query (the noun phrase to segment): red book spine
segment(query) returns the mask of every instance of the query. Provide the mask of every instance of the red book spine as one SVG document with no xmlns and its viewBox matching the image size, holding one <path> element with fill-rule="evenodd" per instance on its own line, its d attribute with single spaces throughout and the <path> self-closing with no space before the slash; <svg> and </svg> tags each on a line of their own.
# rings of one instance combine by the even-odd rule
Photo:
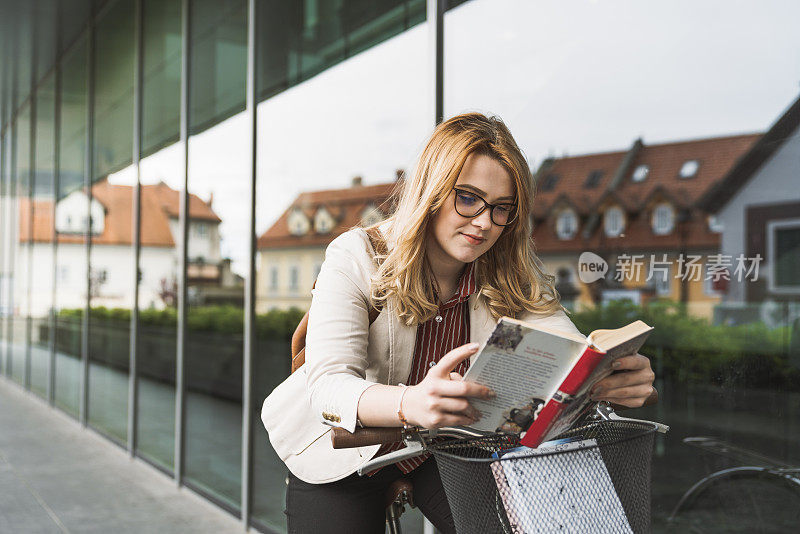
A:
<svg viewBox="0 0 800 534">
<path fill-rule="evenodd" d="M 555 395 L 549 399 L 527 431 L 519 444 L 530 447 L 537 447 L 543 440 L 563 410 L 568 406 L 583 384 L 589 377 L 605 355 L 604 352 L 597 351 L 590 347 L 587 347 L 558 389 Z"/>
</svg>

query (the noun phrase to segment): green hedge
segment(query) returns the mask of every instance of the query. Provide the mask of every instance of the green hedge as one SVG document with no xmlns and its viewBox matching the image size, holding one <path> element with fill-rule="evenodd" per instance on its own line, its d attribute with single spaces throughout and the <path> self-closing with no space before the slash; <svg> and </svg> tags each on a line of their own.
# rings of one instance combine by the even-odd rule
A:
<svg viewBox="0 0 800 534">
<path fill-rule="evenodd" d="M 187 330 L 229 335 L 243 334 L 244 313 L 241 308 L 227 305 L 225 306 L 207 306 L 190 308 L 187 317 Z M 272 310 L 266 313 L 256 315 L 256 335 L 262 338 L 289 340 L 297 325 L 305 313 L 297 308 L 286 310 Z M 139 310 L 139 324 L 144 326 L 163 327 L 175 327 L 177 323 L 177 311 L 174 307 L 161 310 L 151 309 Z M 90 310 L 90 320 L 115 323 L 130 323 L 131 309 L 96 307 Z M 83 317 L 83 309 L 64 309 L 59 312 L 59 318 L 79 320 Z"/>
<path fill-rule="evenodd" d="M 572 314 L 571 319 L 581 331 L 587 334 L 596 329 L 621 327 L 639 318 L 655 328 L 641 352 L 652 358 L 661 355 L 662 373 L 666 379 L 707 383 L 715 385 L 800 390 L 800 372 L 796 355 L 790 355 L 790 327 L 782 327 L 771 329 L 762 323 L 734 326 L 712 325 L 707 320 L 689 315 L 684 305 L 673 301 L 655 301 L 645 306 L 637 306 L 627 299 Z"/>
<path fill-rule="evenodd" d="M 587 333 L 597 329 L 621 327 L 639 318 L 655 328 L 641 352 L 654 359 L 660 357 L 661 373 L 663 378 L 681 383 L 696 382 L 734 387 L 771 388 L 796 391 L 800 390 L 800 356 L 790 354 L 791 334 L 789 327 L 769 329 L 762 323 L 736 326 L 712 325 L 706 320 L 689 315 L 682 304 L 671 301 L 656 301 L 644 306 L 638 306 L 628 301 L 619 301 L 571 314 L 571 319 L 582 332 Z M 243 310 L 232 306 L 207 306 L 191 308 L 188 315 L 187 330 L 230 335 L 242 335 Z M 294 308 L 289 310 L 274 310 L 256 316 L 256 335 L 262 339 L 288 340 L 305 312 Z M 173 307 L 162 310 L 140 310 L 140 325 L 175 327 L 177 320 L 176 311 Z M 91 309 L 90 318 L 98 320 L 119 323 L 130 322 L 130 310 L 99 307 Z M 65 309 L 58 317 L 80 319 L 83 313 L 81 309 Z"/>
</svg>

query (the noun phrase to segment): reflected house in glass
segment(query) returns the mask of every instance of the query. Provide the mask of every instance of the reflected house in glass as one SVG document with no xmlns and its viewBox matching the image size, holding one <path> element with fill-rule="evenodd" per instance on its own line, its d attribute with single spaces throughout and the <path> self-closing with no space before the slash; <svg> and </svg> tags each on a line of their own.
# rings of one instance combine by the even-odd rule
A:
<svg viewBox="0 0 800 534">
<path fill-rule="evenodd" d="M 760 133 L 647 145 L 639 138 L 628 150 L 545 159 L 536 172 L 537 191 L 534 203 L 534 240 L 537 252 L 549 272 L 557 274 L 557 287 L 564 296 L 567 304 L 579 308 L 588 307 L 617 298 L 629 298 L 640 304 L 654 298 L 665 298 L 686 302 L 690 313 L 710 318 L 721 296 L 704 279 L 704 268 L 701 276 L 688 276 L 685 282 L 680 279 L 678 256 L 701 255 L 700 263 L 705 264 L 709 256 L 719 253 L 720 235 L 709 214 L 699 203 L 703 195 L 724 178 L 737 162 L 761 137 Z M 581 282 L 578 275 L 578 258 L 585 250 L 600 255 L 609 263 L 609 271 L 605 278 L 588 285 Z M 641 254 L 639 271 L 631 270 L 616 279 L 614 269 L 622 255 L 632 256 Z M 649 270 L 652 254 L 659 264 L 654 264 L 652 277 Z"/>
<path fill-rule="evenodd" d="M 83 235 L 88 221 L 87 213 L 91 212 L 92 242 L 92 305 L 113 308 L 129 308 L 133 306 L 132 266 L 128 253 L 132 243 L 132 216 L 131 211 L 133 190 L 131 186 L 111 184 L 105 179 L 93 185 L 91 203 L 83 190 L 74 191 L 59 200 L 55 210 L 55 226 L 53 222 L 52 200 L 35 198 L 32 202 L 34 232 L 30 241 L 30 219 L 20 216 L 19 250 L 24 251 L 30 245 L 34 262 L 52 249 L 53 227 L 58 234 L 58 251 L 64 267 L 59 274 L 59 304 L 61 308 L 79 308 L 85 304 L 86 295 L 81 272 L 69 272 L 69 265 L 78 265 L 86 253 Z M 177 264 L 176 245 L 178 226 L 179 193 L 163 183 L 142 186 L 141 255 L 146 258 L 147 272 L 141 272 L 140 299 L 147 307 L 162 308 L 171 304 L 167 295 L 169 286 L 173 284 Z M 188 265 L 189 272 L 202 261 L 202 269 L 197 269 L 196 276 L 221 283 L 223 269 L 218 228 L 221 221 L 209 203 L 192 194 L 190 200 L 189 249 L 192 253 L 193 262 Z M 40 314 L 49 309 L 51 298 L 49 293 L 32 292 L 32 313 Z M 20 213 L 26 214 L 29 199 L 20 197 Z"/>
<path fill-rule="evenodd" d="M 300 194 L 269 229 L 258 238 L 257 268 L 263 275 L 258 277 L 256 309 L 259 314 L 272 309 L 287 309 L 293 307 L 307 310 L 311 302 L 311 290 L 324 258 L 324 254 L 328 244 L 341 234 L 355 226 L 373 224 L 384 219 L 391 210 L 387 203 L 397 182 L 393 182 L 374 185 L 362 185 L 361 177 L 354 177 L 351 188 L 305 192 Z M 397 176 L 401 176 L 402 171 L 398 171 Z"/>
<path fill-rule="evenodd" d="M 729 323 L 761 321 L 770 324 L 776 319 L 772 315 L 783 316 L 787 311 L 789 320 L 800 319 L 800 308 L 795 304 L 800 292 L 800 183 L 797 172 L 797 164 L 800 159 L 800 97 L 793 102 L 764 135 L 737 163 L 733 170 L 706 195 L 704 207 L 715 214 L 722 227 L 721 254 L 735 258 L 741 254 L 746 258 L 762 257 L 757 276 L 738 276 L 735 261 L 730 270 L 730 276 L 717 319 Z M 781 310 L 784 302 L 787 309 Z"/>
</svg>

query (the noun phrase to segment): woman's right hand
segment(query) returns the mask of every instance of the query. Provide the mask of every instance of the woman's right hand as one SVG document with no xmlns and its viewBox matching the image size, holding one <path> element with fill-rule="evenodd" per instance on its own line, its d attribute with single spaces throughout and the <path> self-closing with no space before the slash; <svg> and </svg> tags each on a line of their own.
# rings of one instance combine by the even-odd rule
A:
<svg viewBox="0 0 800 534">
<path fill-rule="evenodd" d="M 444 356 L 434 367 L 430 368 L 424 379 L 418 385 L 410 386 L 402 401 L 402 411 L 410 424 L 427 428 L 437 428 L 445 426 L 472 425 L 480 418 L 480 413 L 470 405 L 469 398 L 491 399 L 495 394 L 488 387 L 472 382 L 463 381 L 459 375 L 453 371 L 457 365 L 477 352 L 480 345 L 473 343 L 455 348 Z"/>
</svg>

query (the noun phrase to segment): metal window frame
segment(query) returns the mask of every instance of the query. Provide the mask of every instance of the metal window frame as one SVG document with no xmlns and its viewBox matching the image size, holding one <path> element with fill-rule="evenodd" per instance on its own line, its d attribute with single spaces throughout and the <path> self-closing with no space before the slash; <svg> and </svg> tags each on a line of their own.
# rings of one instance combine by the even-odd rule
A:
<svg viewBox="0 0 800 534">
<path fill-rule="evenodd" d="M 242 448 L 241 465 L 241 521 L 245 530 L 249 529 L 251 518 L 251 501 L 253 482 L 252 465 L 253 461 L 252 432 L 253 392 L 253 370 L 255 339 L 254 335 L 256 270 L 255 259 L 257 237 L 255 232 L 256 210 L 257 152 L 257 109 L 258 103 L 257 80 L 257 62 L 258 58 L 257 41 L 257 0 L 248 0 L 247 33 L 246 102 L 246 111 L 250 132 L 250 172 L 247 263 L 245 276 L 243 350 L 242 419 L 242 427 L 241 444 Z"/>
<path fill-rule="evenodd" d="M 129 332 L 128 410 L 127 431 L 127 449 L 129 456 L 134 457 L 138 444 L 138 363 L 137 359 L 138 341 L 139 293 L 139 268 L 141 245 L 141 182 L 140 170 L 142 123 L 143 52 L 144 48 L 143 37 L 143 0 L 134 0 L 134 53 L 132 163 L 134 168 L 135 182 L 133 187 L 132 212 L 132 223 L 133 300 L 131 308 Z"/>
<path fill-rule="evenodd" d="M 56 369 L 56 360 L 57 315 L 56 310 L 58 275 L 57 271 L 58 245 L 58 235 L 56 231 L 56 209 L 59 198 L 60 184 L 60 150 L 62 82 L 62 62 L 57 58 L 54 67 L 54 83 L 55 87 L 54 102 L 55 107 L 54 124 L 53 193 L 52 211 L 51 215 L 52 221 L 51 231 L 53 236 L 52 245 L 52 273 L 50 317 L 51 333 L 49 343 L 49 356 L 47 394 L 47 400 L 50 407 L 55 407 Z M 62 36 L 62 27 L 57 22 L 55 44 L 56 52 L 54 57 L 58 58 L 58 49 Z M 56 6 L 56 21 L 61 20 L 63 3 L 59 2 Z"/>
<path fill-rule="evenodd" d="M 178 486 L 182 486 L 185 470 L 185 430 L 186 398 L 185 365 L 187 274 L 186 264 L 188 256 L 188 209 L 189 205 L 188 184 L 188 142 L 190 121 L 189 112 L 190 85 L 189 80 L 191 69 L 190 61 L 191 57 L 190 50 L 191 25 L 190 0 L 182 0 L 181 5 L 182 32 L 181 39 L 180 124 L 179 142 L 182 152 L 181 162 L 183 178 L 183 182 L 180 194 L 179 225 L 178 282 L 176 364 L 175 434 L 174 447 L 174 480 Z"/>
<path fill-rule="evenodd" d="M 37 76 L 39 44 L 38 46 L 39 19 L 35 16 L 35 3 L 29 4 L 32 28 L 31 35 L 32 42 L 31 47 L 30 93 L 29 100 L 30 110 L 28 168 L 27 217 L 28 221 L 27 258 L 27 269 L 26 300 L 24 308 L 25 336 L 24 377 L 23 381 L 25 389 L 31 391 L 31 345 L 32 333 L 31 306 L 33 278 L 32 274 L 33 256 L 33 233 L 34 229 L 33 204 L 35 185 L 37 145 L 36 141 L 37 129 L 37 121 L 38 91 L 36 86 Z"/>
<path fill-rule="evenodd" d="M 97 14 L 90 18 L 87 29 L 87 54 L 86 121 L 86 146 L 84 170 L 84 186 L 86 190 L 87 202 L 87 223 L 84 234 L 85 240 L 86 270 L 85 274 L 86 294 L 84 313 L 82 318 L 81 353 L 82 370 L 80 390 L 80 396 L 79 417 L 82 427 L 86 428 L 88 424 L 89 353 L 89 317 L 91 306 L 91 257 L 92 235 L 91 207 L 92 199 L 92 185 L 94 169 L 94 110 L 96 18 Z"/>
</svg>

